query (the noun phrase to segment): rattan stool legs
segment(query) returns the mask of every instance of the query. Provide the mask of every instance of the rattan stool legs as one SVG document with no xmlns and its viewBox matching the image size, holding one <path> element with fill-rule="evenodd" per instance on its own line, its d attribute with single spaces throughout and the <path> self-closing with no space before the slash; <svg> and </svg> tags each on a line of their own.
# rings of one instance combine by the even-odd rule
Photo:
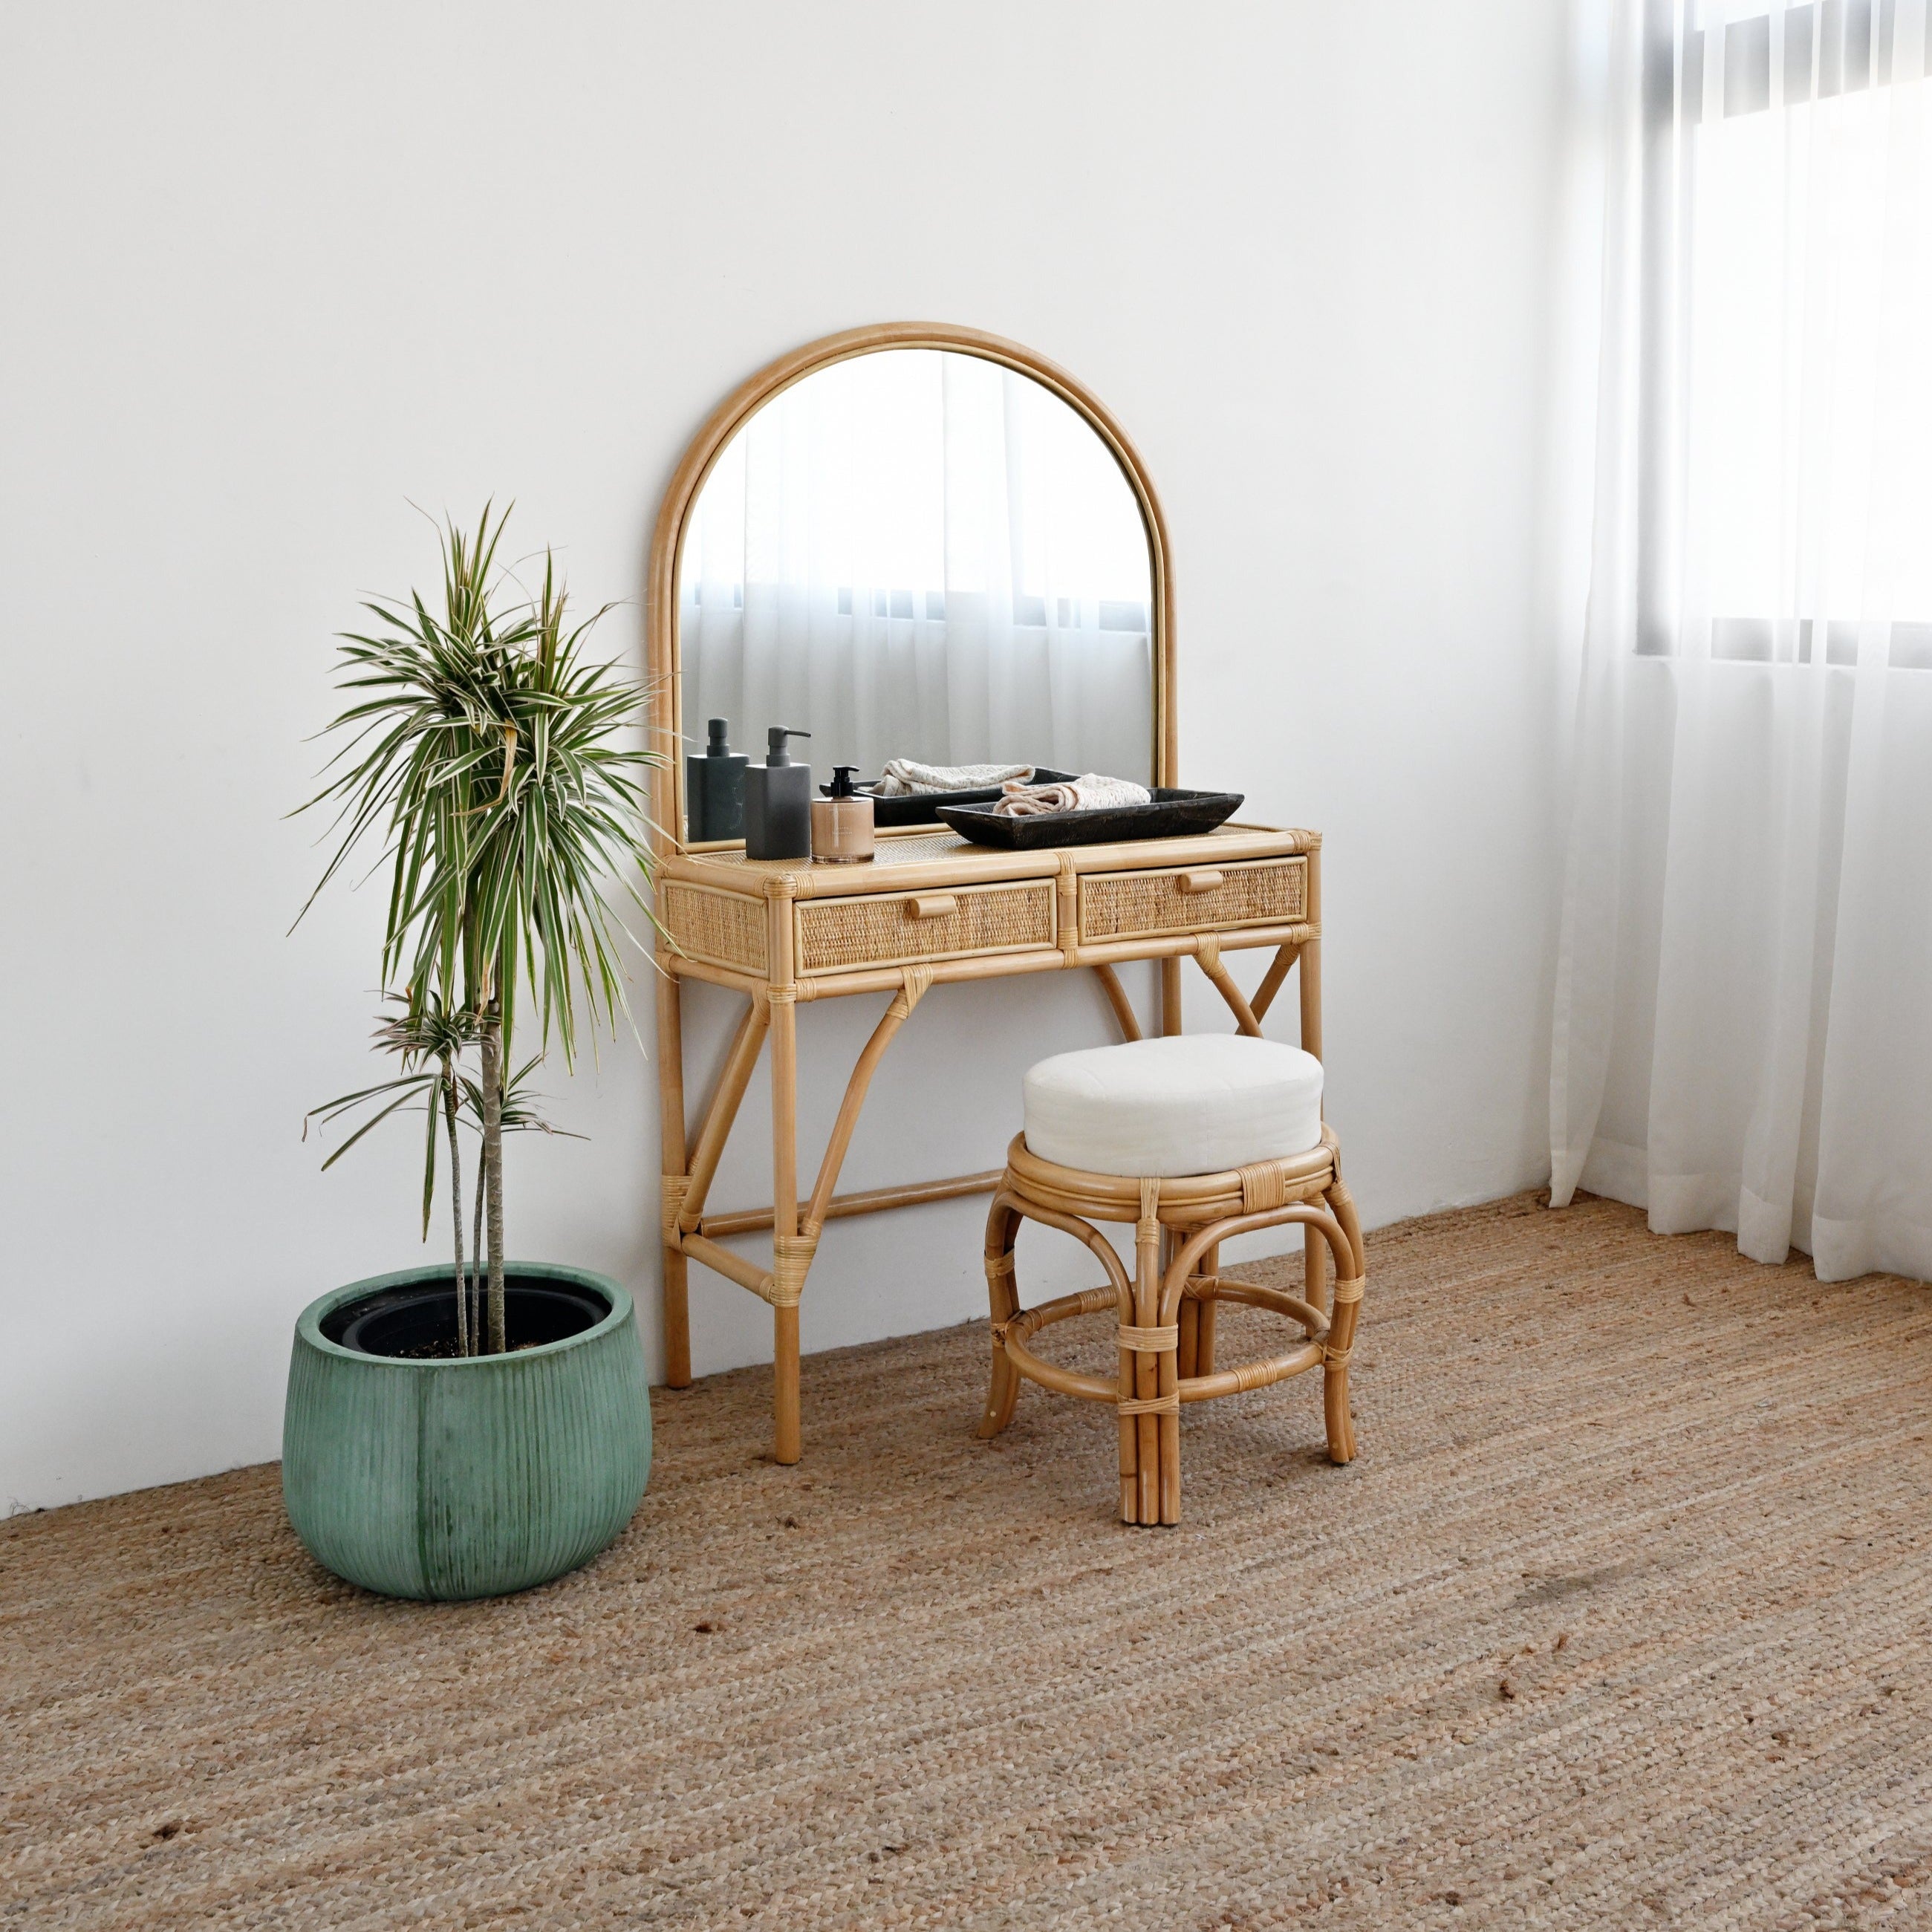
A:
<svg viewBox="0 0 1932 1932">
<path fill-rule="evenodd" d="M 1058 1393 L 1114 1404 L 1119 1419 L 1120 1515 L 1127 1524 L 1174 1524 L 1179 1520 L 1180 1493 L 1179 1412 L 1182 1404 L 1268 1385 L 1319 1366 L 1324 1373 L 1325 1430 L 1331 1460 L 1345 1464 L 1355 1454 L 1347 1370 L 1364 1288 L 1363 1245 L 1352 1201 L 1340 1179 L 1334 1141 L 1325 1130 L 1322 1145 L 1305 1154 L 1223 1173 L 1159 1180 L 1091 1174 L 1039 1160 L 1016 1137 L 988 1216 L 985 1253 L 992 1315 L 992 1372 L 980 1436 L 995 1436 L 1012 1418 L 1022 1378 Z M 1025 1219 L 1057 1228 L 1084 1243 L 1107 1273 L 1106 1284 L 1025 1310 L 1018 1302 L 1013 1244 Z M 1305 1298 L 1220 1274 L 1219 1244 L 1237 1234 L 1294 1222 L 1303 1225 L 1308 1256 Z M 1235 1301 L 1282 1314 L 1300 1326 L 1302 1339 L 1282 1354 L 1223 1370 L 1214 1367 L 1214 1310 L 1220 1301 Z M 1037 1330 L 1057 1321 L 1112 1312 L 1120 1363 L 1117 1379 L 1082 1374 L 1043 1360 L 1027 1346 Z M 1096 1221 L 1133 1223 L 1136 1264 L 1132 1279 Z M 1325 1292 L 1327 1254 L 1336 1264 L 1332 1298 Z"/>
</svg>

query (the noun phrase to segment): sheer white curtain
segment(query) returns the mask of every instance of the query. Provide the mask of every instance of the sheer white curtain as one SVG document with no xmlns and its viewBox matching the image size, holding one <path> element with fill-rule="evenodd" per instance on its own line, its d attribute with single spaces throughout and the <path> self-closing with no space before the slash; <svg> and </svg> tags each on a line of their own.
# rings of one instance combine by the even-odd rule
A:
<svg viewBox="0 0 1932 1932">
<path fill-rule="evenodd" d="M 1552 1071 L 1552 1198 L 1562 1204 L 1578 1185 L 1646 1206 L 1658 1232 L 1733 1228 L 1744 1253 L 1772 1262 L 1805 1248 L 1823 1280 L 1881 1268 L 1932 1278 L 1932 86 L 1926 79 L 1927 0 L 1605 0 L 1608 117 L 1592 569 Z"/>
<path fill-rule="evenodd" d="M 818 370 L 761 410 L 722 454 L 694 509 L 686 539 L 681 595 L 686 732 L 700 737 L 706 717 L 730 718 L 740 748 L 761 756 L 766 728 L 779 724 L 810 730 L 812 764 L 854 763 L 870 776 L 893 757 L 943 764 L 1004 760 L 1149 779 L 1154 733 L 1148 555 L 1138 505 L 1118 464 L 1084 418 L 1041 386 L 982 358 L 950 352 L 889 350 Z"/>
</svg>

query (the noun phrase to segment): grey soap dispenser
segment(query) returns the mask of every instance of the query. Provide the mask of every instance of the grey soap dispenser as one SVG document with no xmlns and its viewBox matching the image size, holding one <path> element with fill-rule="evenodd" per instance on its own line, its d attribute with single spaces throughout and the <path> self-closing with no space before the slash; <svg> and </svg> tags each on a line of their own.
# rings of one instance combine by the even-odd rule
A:
<svg viewBox="0 0 1932 1932">
<path fill-rule="evenodd" d="M 746 858 L 752 860 L 808 859 L 811 850 L 811 767 L 790 761 L 787 742 L 790 736 L 810 736 L 810 732 L 772 726 L 768 729 L 768 754 L 764 766 L 750 766 L 744 777 L 744 826 Z"/>
<path fill-rule="evenodd" d="M 709 743 L 706 754 L 688 755 L 686 794 L 688 838 L 693 843 L 736 839 L 743 835 L 745 776 L 748 761 L 746 755 L 731 752 L 728 740 L 728 721 L 720 717 L 709 719 Z"/>
</svg>

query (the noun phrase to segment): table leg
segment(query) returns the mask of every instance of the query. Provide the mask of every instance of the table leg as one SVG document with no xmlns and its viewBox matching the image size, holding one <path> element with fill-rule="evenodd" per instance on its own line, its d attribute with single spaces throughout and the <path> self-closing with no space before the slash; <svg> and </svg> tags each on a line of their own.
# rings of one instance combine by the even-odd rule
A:
<svg viewBox="0 0 1932 1932">
<path fill-rule="evenodd" d="M 692 1382 L 687 1258 L 681 1250 L 667 1246 L 663 1252 L 662 1322 L 665 1381 L 669 1388 L 687 1388 Z"/>
<path fill-rule="evenodd" d="M 800 1360 L 800 1311 L 796 1304 L 774 1309 L 774 1458 L 778 1464 L 788 1466 L 797 1463 L 802 1455 Z"/>
<path fill-rule="evenodd" d="M 664 1178 L 662 1209 L 665 1241 L 662 1250 L 662 1325 L 666 1382 L 673 1389 L 688 1387 L 692 1379 L 686 1257 L 676 1245 L 676 1220 L 683 1198 L 682 1178 L 686 1173 L 686 1138 L 681 1022 L 682 982 L 668 971 L 658 974 L 657 1004 L 661 1090 L 661 1168 Z"/>
<path fill-rule="evenodd" d="M 790 988 L 772 988 L 770 1025 L 773 1144 L 774 1251 L 780 1262 L 796 1244 L 799 1232 L 796 1168 L 796 1039 L 795 1003 Z M 799 1309 L 794 1302 L 774 1308 L 774 1454 L 780 1465 L 796 1464 L 801 1454 Z"/>
</svg>

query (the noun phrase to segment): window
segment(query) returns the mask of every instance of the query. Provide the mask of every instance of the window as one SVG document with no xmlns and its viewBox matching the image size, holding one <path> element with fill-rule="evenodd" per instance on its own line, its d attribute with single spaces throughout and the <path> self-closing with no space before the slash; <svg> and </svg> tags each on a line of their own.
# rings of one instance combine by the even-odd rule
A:
<svg viewBox="0 0 1932 1932">
<path fill-rule="evenodd" d="M 1652 0 L 1645 92 L 1639 652 L 1766 662 L 1855 663 L 1864 649 L 1900 668 L 1932 668 L 1932 542 L 1900 542 L 1901 532 L 1932 530 L 1932 392 L 1925 322 L 1932 310 L 1932 178 L 1928 178 L 1923 8 L 1892 0 L 1823 0 L 1767 9 L 1762 0 Z"/>
</svg>

